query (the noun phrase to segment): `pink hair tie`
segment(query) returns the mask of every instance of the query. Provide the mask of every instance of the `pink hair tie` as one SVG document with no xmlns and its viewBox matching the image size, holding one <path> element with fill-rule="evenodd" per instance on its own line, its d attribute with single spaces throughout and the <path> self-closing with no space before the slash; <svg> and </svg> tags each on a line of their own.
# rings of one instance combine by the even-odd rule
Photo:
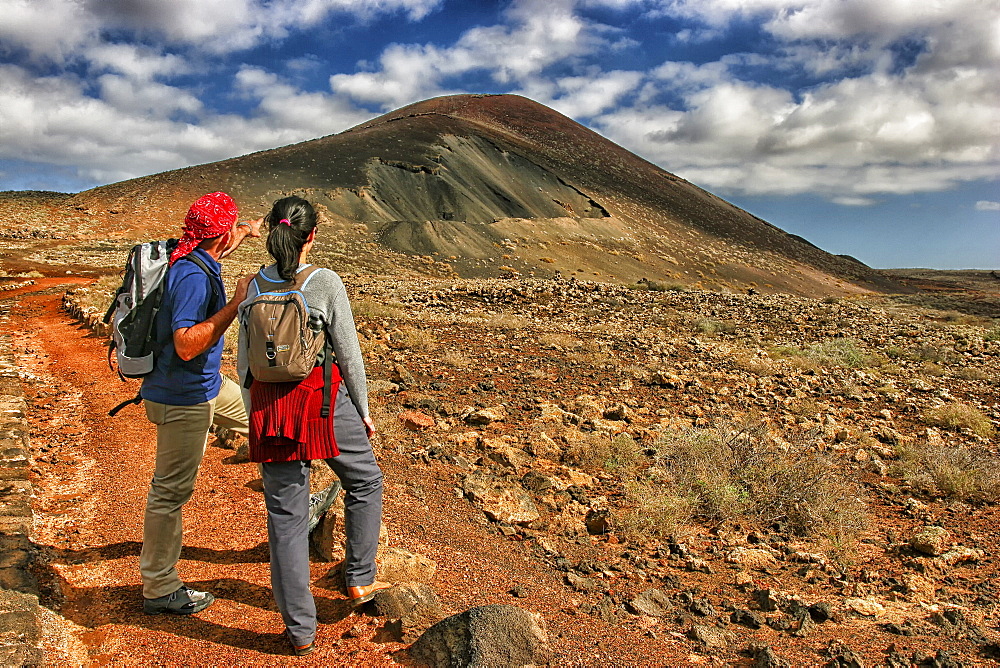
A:
<svg viewBox="0 0 1000 668">
<path fill-rule="evenodd" d="M 285 224 L 291 227 L 291 223 L 290 223 L 289 219 L 285 218 L 287 219 L 281 219 L 279 222 L 279 224 Z"/>
</svg>

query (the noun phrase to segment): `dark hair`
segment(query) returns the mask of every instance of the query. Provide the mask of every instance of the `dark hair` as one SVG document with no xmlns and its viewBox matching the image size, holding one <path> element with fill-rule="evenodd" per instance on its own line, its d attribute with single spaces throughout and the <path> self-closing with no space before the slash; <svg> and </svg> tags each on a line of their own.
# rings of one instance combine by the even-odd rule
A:
<svg viewBox="0 0 1000 668">
<path fill-rule="evenodd" d="M 306 200 L 296 196 L 289 196 L 274 202 L 271 211 L 265 218 L 269 231 L 266 244 L 269 254 L 275 259 L 279 276 L 286 281 L 292 280 L 298 268 L 298 260 L 302 248 L 317 225 L 317 217 L 313 206 Z"/>
</svg>

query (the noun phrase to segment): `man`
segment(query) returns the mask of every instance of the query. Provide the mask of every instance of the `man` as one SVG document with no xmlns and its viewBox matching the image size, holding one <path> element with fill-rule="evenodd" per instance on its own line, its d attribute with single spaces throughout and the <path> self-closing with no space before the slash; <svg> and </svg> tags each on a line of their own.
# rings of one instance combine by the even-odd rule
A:
<svg viewBox="0 0 1000 668">
<path fill-rule="evenodd" d="M 147 499 L 140 567 L 143 584 L 144 611 L 149 614 L 191 614 L 203 610 L 215 600 L 210 593 L 194 591 L 183 584 L 176 571 L 182 544 L 182 507 L 192 495 L 197 472 L 206 447 L 208 430 L 212 423 L 247 435 L 247 417 L 239 385 L 220 374 L 224 332 L 237 315 L 238 304 L 244 300 L 252 274 L 239 279 L 234 296 L 227 303 L 218 262 L 238 247 L 246 237 L 260 237 L 260 221 L 237 222 L 238 210 L 230 195 L 218 192 L 202 196 L 192 205 L 185 219 L 183 235 L 170 258 L 162 306 L 157 318 L 157 340 L 164 344 L 153 371 L 143 379 L 141 394 L 148 419 L 158 426 L 155 470 Z"/>
</svg>

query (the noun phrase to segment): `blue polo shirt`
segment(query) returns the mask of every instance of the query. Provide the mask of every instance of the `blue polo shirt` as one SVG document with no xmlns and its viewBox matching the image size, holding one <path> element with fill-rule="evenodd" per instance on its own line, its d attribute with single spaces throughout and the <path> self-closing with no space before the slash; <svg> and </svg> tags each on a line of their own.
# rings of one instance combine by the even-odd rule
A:
<svg viewBox="0 0 1000 668">
<path fill-rule="evenodd" d="M 188 406 L 208 401 L 217 397 L 222 384 L 221 361 L 224 342 L 222 337 L 208 350 L 188 361 L 182 360 L 174 351 L 173 332 L 205 321 L 226 303 L 225 291 L 221 280 L 219 263 L 202 249 L 196 249 L 191 253 L 198 256 L 212 272 L 211 277 L 195 263 L 186 259 L 177 260 L 167 273 L 163 300 L 156 321 L 157 341 L 165 345 L 157 358 L 154 370 L 142 379 L 141 396 L 145 399 L 164 404 Z M 213 281 L 218 295 L 212 310 L 213 298 Z"/>
</svg>

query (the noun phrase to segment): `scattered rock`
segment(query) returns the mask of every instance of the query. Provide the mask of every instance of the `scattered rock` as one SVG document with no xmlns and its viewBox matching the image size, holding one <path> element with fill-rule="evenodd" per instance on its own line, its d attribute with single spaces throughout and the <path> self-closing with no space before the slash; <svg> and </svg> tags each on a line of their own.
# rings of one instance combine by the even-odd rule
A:
<svg viewBox="0 0 1000 668">
<path fill-rule="evenodd" d="M 664 590 L 655 588 L 647 590 L 630 600 L 628 603 L 629 608 L 636 613 L 652 617 L 663 617 L 670 613 L 675 608 L 669 596 Z"/>
<path fill-rule="evenodd" d="M 982 561 L 986 556 L 985 551 L 962 546 L 958 546 L 949 550 L 941 555 L 940 559 L 949 566 L 954 566 L 962 563 Z"/>
<path fill-rule="evenodd" d="M 440 621 L 425 632 L 410 648 L 410 655 L 434 668 L 452 668 L 458 666 L 473 668 L 499 668 L 546 665 L 551 657 L 545 623 L 541 616 L 511 605 L 488 605 L 473 608 Z"/>
<path fill-rule="evenodd" d="M 368 605 L 377 616 L 389 618 L 387 626 L 397 637 L 400 642 L 414 642 L 425 631 L 444 617 L 444 613 L 437 596 L 431 587 L 423 583 L 412 583 L 399 585 L 378 592 Z"/>
<path fill-rule="evenodd" d="M 829 657 L 829 661 L 824 665 L 828 668 L 867 668 L 859 655 L 841 642 L 835 640 L 830 643 L 826 649 L 825 653 Z"/>
<path fill-rule="evenodd" d="M 590 535 L 602 535 L 611 532 L 611 523 L 610 512 L 606 509 L 592 509 L 587 512 L 585 519 L 585 523 L 587 530 Z"/>
<path fill-rule="evenodd" d="M 412 431 L 424 431 L 434 427 L 436 423 L 433 417 L 419 411 L 412 410 L 408 410 L 399 414 L 399 418 L 405 428 Z"/>
<path fill-rule="evenodd" d="M 768 550 L 760 548 L 755 548 L 737 547 L 726 554 L 725 559 L 727 563 L 737 564 L 745 568 L 752 569 L 760 569 L 774 565 L 777 561 L 776 557 Z"/>
<path fill-rule="evenodd" d="M 494 422 L 499 422 L 505 420 L 507 416 L 506 410 L 500 405 L 495 407 L 474 410 L 464 416 L 465 422 L 471 425 L 478 426 L 483 426 L 488 425 Z"/>
<path fill-rule="evenodd" d="M 397 547 L 387 547 L 382 551 L 377 564 L 377 579 L 386 582 L 417 582 L 426 583 L 431 582 L 436 571 L 436 563 L 426 556 L 413 553 Z"/>
<path fill-rule="evenodd" d="M 881 603 L 869 598 L 848 598 L 843 602 L 846 608 L 856 613 L 864 616 L 875 617 L 883 613 L 885 609 Z"/>
<path fill-rule="evenodd" d="M 950 537 L 950 532 L 940 526 L 928 525 L 921 528 L 910 540 L 910 544 L 913 549 L 924 554 L 932 556 L 938 556 L 944 553 L 947 548 Z"/>
<path fill-rule="evenodd" d="M 718 649 L 723 649 L 727 648 L 735 642 L 735 636 L 732 632 L 718 627 L 696 624 L 687 633 L 688 637 L 701 643 L 709 648 Z"/>
<path fill-rule="evenodd" d="M 766 612 L 777 611 L 782 600 L 778 592 L 772 589 L 762 589 L 754 591 L 752 597 L 759 609 Z"/>
<path fill-rule="evenodd" d="M 523 585 L 517 585 L 509 592 L 514 596 L 518 598 L 525 598 L 529 596 L 529 591 L 527 587 Z"/>
<path fill-rule="evenodd" d="M 509 524 L 525 525 L 539 519 L 540 515 L 532 499 L 522 488 L 513 486 L 494 476 L 481 473 L 469 473 L 463 483 L 463 489 L 470 498 L 481 506 L 484 513 L 493 520 Z"/>
<path fill-rule="evenodd" d="M 593 592 L 597 591 L 604 592 L 608 591 L 609 585 L 605 581 L 598 578 L 581 577 L 573 573 L 568 573 L 565 577 L 566 582 L 574 589 L 581 592 Z"/>
<path fill-rule="evenodd" d="M 752 661 L 751 668 L 790 668 L 791 664 L 778 656 L 770 646 L 766 646 L 758 648 L 751 648 Z"/>
<path fill-rule="evenodd" d="M 531 464 L 532 458 L 529 454 L 518 448 L 505 445 L 500 445 L 487 450 L 487 457 L 494 462 L 504 467 L 518 470 L 523 469 Z"/>
<path fill-rule="evenodd" d="M 730 616 L 730 621 L 741 625 L 751 629 L 761 629 L 765 623 L 764 617 L 758 613 L 747 610 L 737 609 L 732 612 Z"/>
</svg>

